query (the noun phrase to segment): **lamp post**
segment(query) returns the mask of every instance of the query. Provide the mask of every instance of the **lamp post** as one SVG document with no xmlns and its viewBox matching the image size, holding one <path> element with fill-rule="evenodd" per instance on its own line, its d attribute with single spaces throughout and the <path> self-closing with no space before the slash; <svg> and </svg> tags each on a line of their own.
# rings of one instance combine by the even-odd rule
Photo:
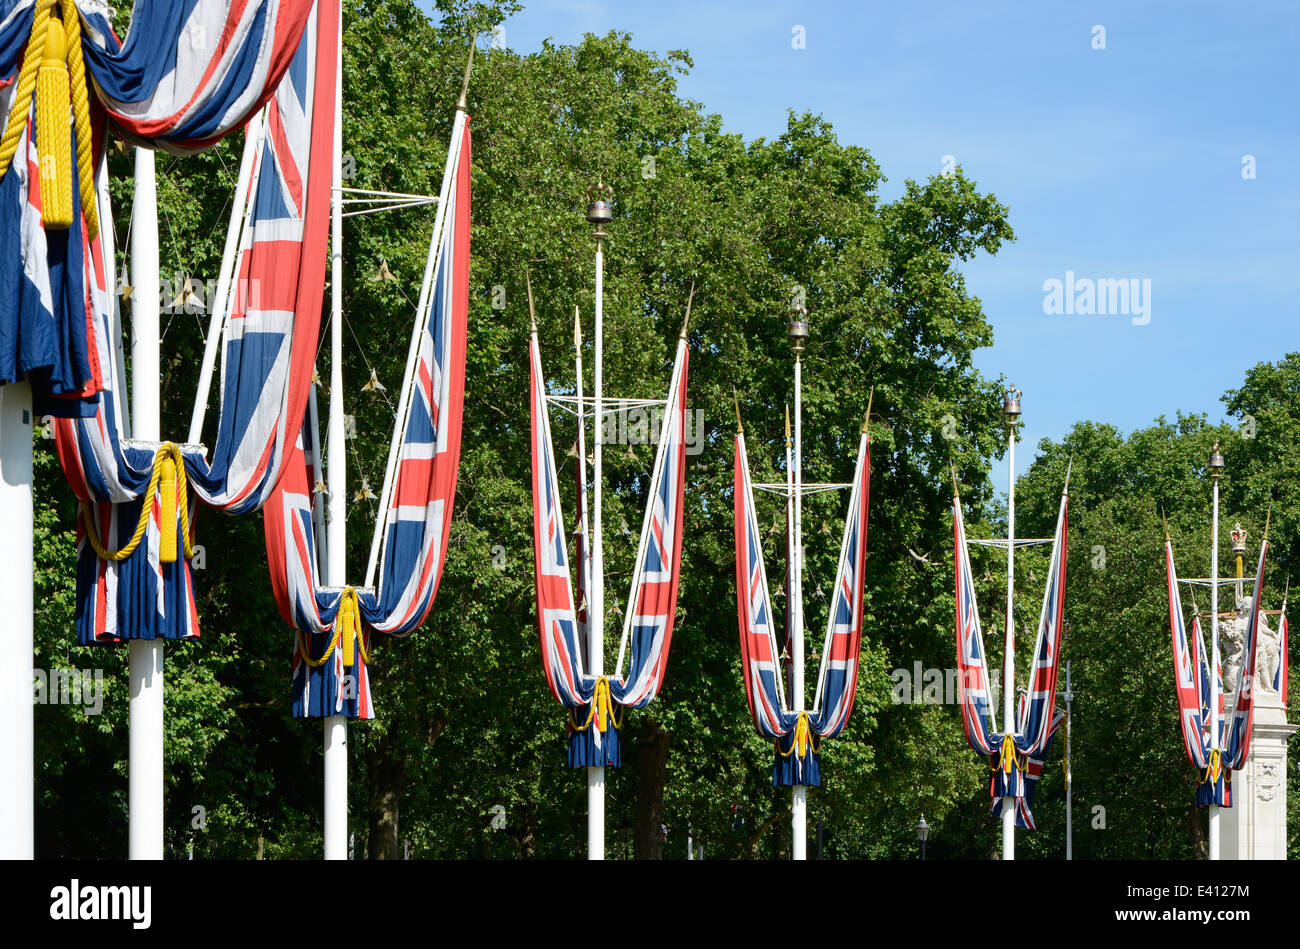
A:
<svg viewBox="0 0 1300 949">
<path fill-rule="evenodd" d="M 922 861 L 926 860 L 926 845 L 930 828 L 922 814 L 914 828 L 919 842 L 920 854 L 920 858 Z"/>
<path fill-rule="evenodd" d="M 1207 466 L 1212 477 L 1213 491 L 1211 547 L 1211 663 L 1208 671 L 1211 685 L 1210 710 L 1210 743 L 1212 757 L 1221 751 L 1219 710 L 1220 690 L 1218 675 L 1220 660 L 1218 611 L 1218 551 L 1219 483 L 1225 464 L 1216 439 Z M 1209 860 L 1220 860 L 1220 806 L 1212 803 L 1209 809 Z"/>
<path fill-rule="evenodd" d="M 612 220 L 612 187 L 601 182 L 589 189 L 586 221 L 593 226 L 596 241 L 595 272 L 594 398 L 593 407 L 594 432 L 591 576 L 588 667 L 597 678 L 603 675 L 604 591 L 602 525 L 603 385 L 603 242 L 609 236 L 604 229 Z M 588 787 L 588 860 L 604 860 L 604 798 L 605 768 L 590 765 L 587 769 Z"/>
<path fill-rule="evenodd" d="M 802 591 L 803 552 L 802 535 L 802 371 L 802 357 L 809 335 L 806 306 L 796 301 L 790 308 L 787 335 L 795 357 L 794 370 L 794 441 L 792 489 L 793 527 L 788 558 L 790 576 L 789 587 L 792 663 L 792 707 L 800 715 L 806 711 L 804 675 L 804 633 Z M 792 789 L 792 856 L 794 860 L 806 860 L 807 787 L 797 783 Z"/>
</svg>

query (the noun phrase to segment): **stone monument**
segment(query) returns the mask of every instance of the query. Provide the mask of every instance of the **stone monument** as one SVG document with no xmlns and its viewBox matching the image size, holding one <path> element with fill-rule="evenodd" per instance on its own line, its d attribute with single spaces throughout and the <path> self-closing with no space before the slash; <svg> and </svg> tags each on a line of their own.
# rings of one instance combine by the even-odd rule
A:
<svg viewBox="0 0 1300 949">
<path fill-rule="evenodd" d="M 1273 682 L 1281 659 L 1279 645 L 1280 622 L 1269 624 L 1261 608 L 1256 673 L 1253 684 L 1254 708 L 1250 750 L 1243 768 L 1232 773 L 1232 806 L 1222 812 L 1222 859 L 1287 859 L 1286 797 L 1287 793 L 1287 741 L 1299 726 L 1287 723 L 1287 711 Z M 1241 672 L 1241 655 L 1248 616 L 1253 604 L 1251 597 L 1242 596 L 1239 580 L 1235 619 L 1217 620 L 1223 651 L 1225 695 L 1230 704 Z M 1240 578 L 1245 532 L 1239 526 L 1231 532 Z"/>
</svg>

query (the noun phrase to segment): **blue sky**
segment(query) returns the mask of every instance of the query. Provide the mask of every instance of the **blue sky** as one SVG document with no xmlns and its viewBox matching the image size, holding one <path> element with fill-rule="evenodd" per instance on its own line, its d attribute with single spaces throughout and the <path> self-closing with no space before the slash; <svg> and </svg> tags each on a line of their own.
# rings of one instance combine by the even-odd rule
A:
<svg viewBox="0 0 1300 949">
<path fill-rule="evenodd" d="M 520 53 L 534 52 L 545 38 L 573 44 L 586 32 L 628 31 L 641 49 L 689 49 L 696 66 L 678 88 L 747 138 L 781 135 L 789 109 L 819 113 L 832 123 L 841 142 L 868 147 L 888 177 L 883 196 L 897 197 L 907 177 L 919 180 L 941 171 L 946 155 L 1008 207 L 1017 242 L 965 266 L 969 291 L 981 299 L 996 341 L 976 358 L 981 371 L 1014 382 L 1025 392 L 1022 468 L 1042 437 L 1059 438 L 1080 418 L 1109 422 L 1127 432 L 1180 410 L 1222 418 L 1221 393 L 1240 384 L 1245 369 L 1296 350 L 1295 279 L 1300 252 L 1300 194 L 1294 167 L 1300 148 L 1295 101 L 1300 43 L 1300 4 L 1098 3 L 1015 2 L 896 4 L 665 2 L 642 4 L 571 0 L 534 0 L 505 24 L 505 43 Z M 1045 314 L 1045 280 L 1066 280 L 1068 270 L 1078 279 L 1150 281 L 1149 322 L 1135 326 L 1133 315 Z M 795 27 L 803 27 L 806 48 L 794 49 Z M 1253 156 L 1254 178 L 1243 178 L 1245 156 Z M 1005 488 L 1005 467 L 995 466 L 996 483 Z"/>
</svg>

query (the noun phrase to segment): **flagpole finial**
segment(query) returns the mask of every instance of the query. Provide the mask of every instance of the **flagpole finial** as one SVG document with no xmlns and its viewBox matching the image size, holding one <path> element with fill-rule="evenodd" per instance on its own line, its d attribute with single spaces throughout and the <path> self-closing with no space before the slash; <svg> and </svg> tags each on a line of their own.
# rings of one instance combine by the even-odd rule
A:
<svg viewBox="0 0 1300 949">
<path fill-rule="evenodd" d="M 475 48 L 474 38 L 472 36 L 469 46 L 469 53 L 463 77 L 462 85 L 456 108 L 457 111 L 467 113 L 467 94 L 470 80 Z"/>
<path fill-rule="evenodd" d="M 587 192 L 588 202 L 586 214 L 586 221 L 595 227 L 594 235 L 598 241 L 603 241 L 609 237 L 608 233 L 604 230 L 605 226 L 612 222 L 612 204 L 613 188 L 603 182 L 603 178 L 599 178 L 597 184 L 589 187 Z"/>
<path fill-rule="evenodd" d="M 743 427 L 740 412 L 737 392 L 733 384 L 733 402 L 736 415 L 738 432 L 743 433 Z"/>
<path fill-rule="evenodd" d="M 804 351 L 809 337 L 808 315 L 806 307 L 801 298 L 797 295 L 788 312 L 790 317 L 787 332 L 787 337 L 798 360 Z"/>
<path fill-rule="evenodd" d="M 1217 438 L 1213 444 L 1211 456 L 1208 462 L 1208 467 L 1213 478 L 1219 478 L 1222 474 L 1225 467 L 1225 461 L 1219 449 L 1219 443 Z"/>
<path fill-rule="evenodd" d="M 695 284 L 693 280 L 691 283 L 685 314 L 679 334 L 679 339 L 686 339 L 687 332 L 690 316 L 691 307 L 695 290 Z"/>
<path fill-rule="evenodd" d="M 791 440 L 791 432 L 790 413 L 788 403 L 785 407 L 785 437 L 788 447 Z"/>
<path fill-rule="evenodd" d="M 950 471 L 953 483 L 954 493 L 954 499 L 959 499 L 959 488 L 957 476 L 955 470 L 955 465 L 950 459 Z"/>
<path fill-rule="evenodd" d="M 537 332 L 533 294 L 532 294 L 530 277 L 526 269 L 526 283 L 530 322 L 530 332 L 535 333 Z"/>
<path fill-rule="evenodd" d="M 1071 455 L 1067 463 L 1067 469 L 1062 492 L 1063 496 L 1068 496 L 1069 490 L 1069 484 L 1072 470 L 1073 456 Z"/>
<path fill-rule="evenodd" d="M 1270 506 L 1267 513 L 1262 542 L 1266 544 L 1268 536 L 1269 526 L 1271 519 L 1271 506 Z"/>
<path fill-rule="evenodd" d="M 1004 391 L 1004 403 L 1003 412 L 1009 426 L 1013 427 L 1018 423 L 1021 413 L 1020 399 L 1024 393 L 1013 385 Z"/>
<path fill-rule="evenodd" d="M 580 310 L 578 305 L 575 305 L 574 312 L 574 342 L 575 348 L 580 350 L 582 341 L 582 335 L 580 317 Z"/>
<path fill-rule="evenodd" d="M 865 434 L 869 432 L 869 421 L 871 412 L 871 408 L 874 395 L 874 386 L 870 389 L 867 409 L 862 423 L 861 432 Z"/>
</svg>

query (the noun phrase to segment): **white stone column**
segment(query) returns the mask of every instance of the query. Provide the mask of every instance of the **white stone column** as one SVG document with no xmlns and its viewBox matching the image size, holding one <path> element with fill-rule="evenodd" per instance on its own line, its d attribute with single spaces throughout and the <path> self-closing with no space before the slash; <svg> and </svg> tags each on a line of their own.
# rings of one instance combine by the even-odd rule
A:
<svg viewBox="0 0 1300 949">
<path fill-rule="evenodd" d="M 1232 807 L 1222 810 L 1222 858 L 1229 859 L 1287 859 L 1286 797 L 1287 793 L 1287 740 L 1300 726 L 1288 724 L 1286 712 L 1276 692 L 1259 688 L 1257 683 L 1251 749 L 1244 768 L 1232 774 Z"/>
</svg>

